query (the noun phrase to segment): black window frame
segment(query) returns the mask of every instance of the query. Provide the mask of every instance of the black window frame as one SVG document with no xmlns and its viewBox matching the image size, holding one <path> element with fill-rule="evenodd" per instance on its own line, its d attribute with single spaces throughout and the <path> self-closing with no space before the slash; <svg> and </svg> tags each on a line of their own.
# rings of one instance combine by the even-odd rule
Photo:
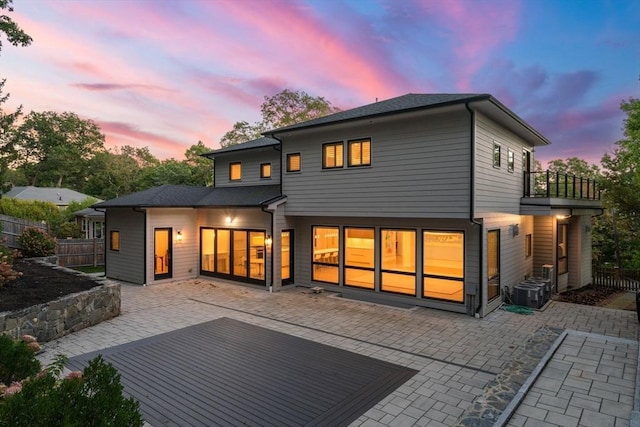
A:
<svg viewBox="0 0 640 427">
<path fill-rule="evenodd" d="M 372 143 L 371 138 L 360 138 L 347 141 L 347 163 L 348 167 L 368 167 L 372 165 Z M 361 159 L 361 163 L 357 164 L 352 162 L 352 155 L 351 157 L 352 150 L 352 146 L 359 144 L 361 148 L 360 147 Z M 369 147 L 369 159 L 368 163 L 362 162 L 362 143 L 367 143 Z"/>
<path fill-rule="evenodd" d="M 378 279 L 380 290 L 380 292 L 392 294 L 416 297 L 418 294 L 418 286 L 417 282 L 418 278 L 418 258 L 418 248 L 417 244 L 418 234 L 418 230 L 410 228 L 385 227 L 383 226 L 378 228 L 379 245 L 378 254 L 380 261 L 380 267 L 378 275 Z M 414 268 L 413 272 L 409 272 L 401 270 L 385 269 L 383 265 L 383 260 L 385 248 L 384 247 L 385 243 L 382 236 L 384 231 L 405 232 L 414 232 L 414 248 L 415 252 L 414 257 Z M 414 290 L 413 294 L 400 292 L 389 291 L 384 289 L 383 274 L 384 273 L 412 276 L 414 279 Z"/>
<path fill-rule="evenodd" d="M 493 144 L 493 151 L 492 149 L 493 156 L 493 160 L 492 160 L 494 169 L 495 168 L 500 168 L 501 166 L 501 145 L 498 143 L 494 141 Z"/>
<path fill-rule="evenodd" d="M 344 168 L 344 142 L 340 141 L 341 142 L 336 142 L 324 143 L 322 146 L 322 169 L 340 169 Z M 334 147 L 334 157 L 335 165 L 332 166 L 327 164 L 327 148 Z M 341 150 L 341 155 L 342 156 L 338 157 L 338 148 L 342 149 Z"/>
<path fill-rule="evenodd" d="M 118 230 L 110 230 L 109 233 L 109 248 L 111 251 L 118 252 L 120 251 L 121 246 L 120 231 Z M 117 236 L 117 239 L 115 239 L 117 242 L 117 247 L 114 248 L 114 236 Z"/>
<path fill-rule="evenodd" d="M 229 165 L 229 181 L 241 181 L 242 179 L 242 163 L 240 162 L 230 162 Z M 233 178 L 233 167 L 238 165 L 239 169 L 239 178 Z"/>
<path fill-rule="evenodd" d="M 295 153 L 288 153 L 286 157 L 286 171 L 289 173 L 293 173 L 300 172 L 302 168 L 301 157 L 300 151 Z M 291 166 L 291 159 L 295 157 L 299 158 L 298 159 L 298 163 L 299 167 L 298 169 L 292 169 Z"/>
<path fill-rule="evenodd" d="M 342 269 L 343 285 L 346 287 L 361 289 L 369 291 L 376 291 L 376 276 L 375 272 L 376 268 L 376 247 L 380 245 L 375 241 L 378 237 L 376 231 L 376 227 L 370 226 L 352 226 L 346 225 L 342 227 L 342 236 L 343 248 L 344 248 L 342 256 L 343 258 Z M 364 267 L 347 263 L 347 254 L 348 250 L 347 241 L 347 234 L 348 230 L 367 230 L 373 232 L 374 247 L 372 251 L 373 259 L 373 267 Z M 355 285 L 347 283 L 347 270 L 358 270 L 373 273 L 373 280 L 372 287 L 367 287 Z"/>
<path fill-rule="evenodd" d="M 272 170 L 271 163 L 261 163 L 260 166 L 260 178 L 263 179 L 271 179 L 272 175 Z M 265 167 L 267 167 L 268 165 L 269 170 L 269 174 L 267 175 L 263 172 L 265 172 Z"/>
</svg>

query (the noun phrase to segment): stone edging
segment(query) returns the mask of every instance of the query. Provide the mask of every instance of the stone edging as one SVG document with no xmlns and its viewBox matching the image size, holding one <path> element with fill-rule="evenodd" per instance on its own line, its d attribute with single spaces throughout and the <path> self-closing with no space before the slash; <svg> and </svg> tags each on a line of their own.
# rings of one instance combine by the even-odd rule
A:
<svg viewBox="0 0 640 427">
<path fill-rule="evenodd" d="M 121 293 L 120 284 L 114 283 L 101 284 L 97 282 L 95 287 L 87 291 L 67 295 L 50 302 L 36 305 L 19 310 L 0 313 L 0 333 L 4 333 L 17 338 L 25 334 L 32 335 L 40 342 L 47 342 L 115 317 L 120 314 L 121 302 Z M 72 274 L 78 274 L 75 270 Z"/>
</svg>

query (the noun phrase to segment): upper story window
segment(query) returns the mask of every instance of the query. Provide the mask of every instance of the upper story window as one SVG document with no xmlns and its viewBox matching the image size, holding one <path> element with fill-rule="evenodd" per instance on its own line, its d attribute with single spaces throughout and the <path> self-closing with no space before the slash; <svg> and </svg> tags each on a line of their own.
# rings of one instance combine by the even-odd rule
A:
<svg viewBox="0 0 640 427">
<path fill-rule="evenodd" d="M 343 142 L 339 142 L 335 143 L 331 143 L 323 144 L 323 169 L 338 168 L 342 168 L 344 159 L 343 146 Z"/>
<path fill-rule="evenodd" d="M 515 156 L 513 151 L 509 149 L 508 150 L 508 159 L 507 168 L 509 172 L 513 172 L 514 171 L 515 163 Z"/>
<path fill-rule="evenodd" d="M 501 165 L 501 146 L 498 144 L 494 142 L 493 147 L 493 166 L 499 168 Z"/>
<path fill-rule="evenodd" d="M 300 153 L 289 153 L 291 154 L 287 154 L 287 172 L 297 172 L 301 170 L 301 157 Z"/>
<path fill-rule="evenodd" d="M 230 163 L 229 166 L 229 179 L 232 181 L 241 180 L 242 174 L 241 163 L 237 162 L 238 163 Z"/>
<path fill-rule="evenodd" d="M 352 140 L 348 142 L 348 166 L 371 166 L 371 139 L 360 139 L 358 140 Z"/>
<path fill-rule="evenodd" d="M 260 176 L 262 179 L 266 179 L 271 178 L 271 163 L 262 163 L 260 166 Z"/>
</svg>

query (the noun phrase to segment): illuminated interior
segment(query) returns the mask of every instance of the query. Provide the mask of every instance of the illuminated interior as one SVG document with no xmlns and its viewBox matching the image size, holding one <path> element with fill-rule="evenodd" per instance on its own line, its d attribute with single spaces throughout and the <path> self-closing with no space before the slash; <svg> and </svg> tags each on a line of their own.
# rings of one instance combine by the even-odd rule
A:
<svg viewBox="0 0 640 427">
<path fill-rule="evenodd" d="M 313 227 L 313 259 L 312 280 L 337 284 L 339 275 L 338 267 L 339 253 L 339 231 L 338 227 Z"/>
<path fill-rule="evenodd" d="M 154 232 L 154 275 L 169 275 L 170 257 L 170 241 L 172 232 L 171 229 L 156 229 Z"/>
<path fill-rule="evenodd" d="M 424 231 L 423 236 L 423 297 L 442 299 L 459 302 L 463 302 L 464 276 L 464 233 L 451 231 Z"/>
<path fill-rule="evenodd" d="M 388 230 L 382 229 L 381 234 L 382 249 L 381 264 L 382 271 L 381 278 L 381 291 L 415 295 L 416 293 L 416 232 L 411 230 Z"/>
<path fill-rule="evenodd" d="M 374 242 L 375 230 L 372 228 L 347 228 L 345 230 L 345 276 L 344 281 L 345 285 L 365 288 L 374 290 L 375 276 L 374 270 L 375 266 L 374 261 Z"/>
<path fill-rule="evenodd" d="M 291 231 L 283 231 L 281 234 L 281 279 L 284 281 L 291 279 L 291 267 L 290 263 L 291 257 Z"/>
</svg>

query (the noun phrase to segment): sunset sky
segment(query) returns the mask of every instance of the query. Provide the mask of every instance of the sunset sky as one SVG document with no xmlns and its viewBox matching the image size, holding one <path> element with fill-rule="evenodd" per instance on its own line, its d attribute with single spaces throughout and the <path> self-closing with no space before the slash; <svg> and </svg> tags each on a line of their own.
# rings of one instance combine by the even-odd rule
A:
<svg viewBox="0 0 640 427">
<path fill-rule="evenodd" d="M 4 109 L 10 111 L 22 103 L 24 111 L 70 111 L 96 122 L 107 136 L 107 147 L 121 146 L 148 147 L 156 157 L 183 159 L 184 150 L 201 140 L 210 148 L 218 148 L 220 137 L 238 121 L 258 122 L 262 100 L 286 88 L 324 97 L 335 106 L 346 109 L 409 93 L 490 93 L 550 139 L 553 145 L 536 150 L 540 161 L 576 156 L 595 163 L 622 137 L 621 100 L 640 97 L 640 1 L 613 0 L 215 0 L 14 0 L 15 12 L 8 14 L 34 39 L 31 47 L 13 47 L 4 40 L 0 59 L 0 77 L 8 79 L 4 90 L 12 95 Z"/>
</svg>

